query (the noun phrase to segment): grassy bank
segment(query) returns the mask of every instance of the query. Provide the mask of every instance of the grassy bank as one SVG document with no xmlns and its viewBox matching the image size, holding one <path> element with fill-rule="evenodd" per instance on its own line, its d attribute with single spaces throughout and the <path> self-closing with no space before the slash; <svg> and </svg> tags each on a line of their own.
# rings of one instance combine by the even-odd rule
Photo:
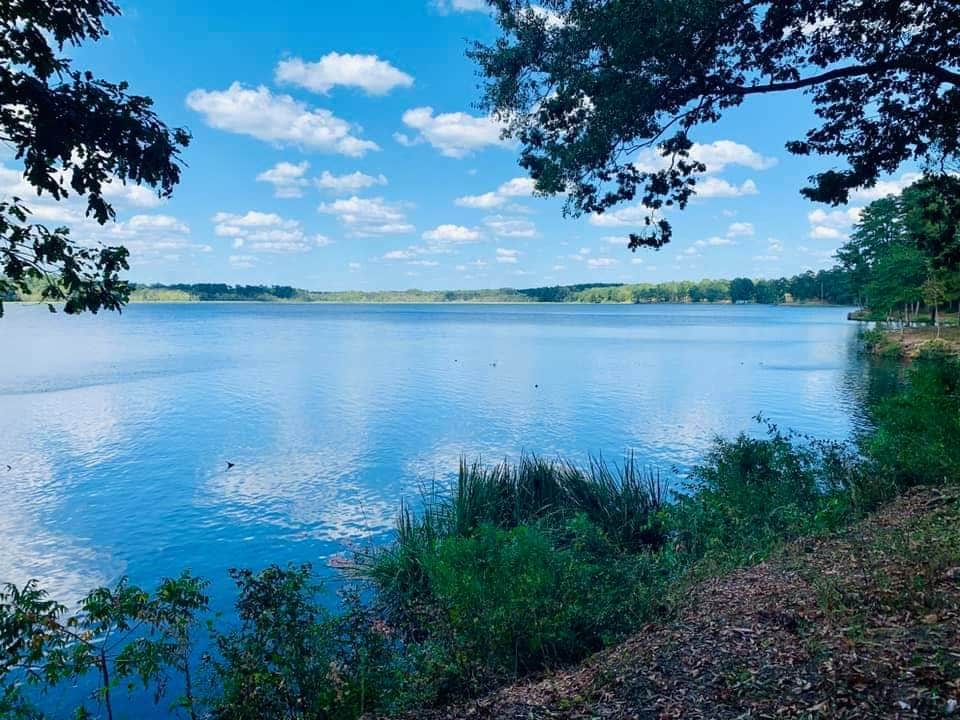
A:
<svg viewBox="0 0 960 720">
<path fill-rule="evenodd" d="M 911 360 L 923 357 L 952 356 L 960 356 L 960 327 L 952 326 L 935 327 L 928 325 L 915 326 L 899 328 L 877 327 L 864 333 L 865 346 L 868 351 L 880 357 L 895 358 Z"/>
<path fill-rule="evenodd" d="M 77 611 L 52 602 L 35 586 L 5 589 L 0 601 L 0 716 L 35 718 L 28 702 L 36 691 L 79 682 L 93 692 L 84 707 L 93 716 L 111 718 L 110 700 L 129 693 L 171 708 L 171 714 L 233 718 L 356 718 L 362 714 L 427 713 L 536 673 L 555 672 L 627 639 L 637 648 L 651 631 L 688 607 L 685 600 L 707 580 L 762 561 L 802 538 L 830 538 L 919 484 L 951 487 L 960 480 L 960 366 L 952 359 L 918 360 L 903 390 L 872 409 L 877 429 L 854 446 L 817 442 L 769 427 L 766 436 L 720 439 L 686 479 L 683 493 L 666 494 L 661 478 L 629 459 L 618 467 L 596 462 L 584 468 L 531 457 L 516 465 L 463 464 L 452 488 L 435 488 L 399 514 L 394 542 L 376 551 L 357 554 L 342 564 L 350 579 L 335 613 L 309 566 L 282 566 L 230 572 L 238 590 L 235 612 L 224 619 L 209 613 L 202 580 L 185 573 L 150 591 L 124 583 L 92 592 Z M 752 660 L 738 667 L 698 646 L 711 673 L 700 681 L 690 676 L 686 690 L 710 698 L 718 678 L 738 689 L 754 681 Z M 743 588 L 773 615 L 790 612 L 789 598 Z M 824 602 L 851 604 L 843 590 L 824 586 Z M 763 682 L 793 687 L 794 676 L 773 671 Z M 834 579 L 841 585 L 859 580 L 845 575 Z M 721 636 L 731 630 L 722 623 L 712 626 Z"/>
<path fill-rule="evenodd" d="M 960 710 L 960 491 L 956 487 L 940 489 L 916 488 L 845 531 L 790 543 L 764 562 L 689 586 L 671 614 L 583 664 L 531 682 L 506 686 L 470 703 L 410 715 L 433 720 L 460 718 L 530 718 L 631 720 L 638 717 L 729 718 L 865 718 L 952 717 Z"/>
</svg>

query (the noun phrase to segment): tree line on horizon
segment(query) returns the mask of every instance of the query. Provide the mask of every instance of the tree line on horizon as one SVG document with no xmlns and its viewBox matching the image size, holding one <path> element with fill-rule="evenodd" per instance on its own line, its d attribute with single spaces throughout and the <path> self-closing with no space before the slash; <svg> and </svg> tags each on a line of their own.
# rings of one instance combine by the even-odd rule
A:
<svg viewBox="0 0 960 720">
<path fill-rule="evenodd" d="M 821 302 L 827 304 L 854 304 L 856 297 L 847 272 L 839 267 L 828 270 L 809 271 L 790 277 L 754 280 L 749 278 L 686 280 L 655 283 L 588 283 L 527 288 L 501 288 L 470 290 L 421 290 L 417 289 L 376 291 L 311 291 L 284 285 L 233 285 L 225 283 L 157 284 L 131 284 L 131 301 L 136 302 L 359 302 L 379 303 L 400 302 L 441 303 L 446 302 L 552 302 L 575 303 L 748 303 L 769 304 Z M 4 300 L 34 300 L 28 292 L 21 295 L 10 293 Z"/>
</svg>

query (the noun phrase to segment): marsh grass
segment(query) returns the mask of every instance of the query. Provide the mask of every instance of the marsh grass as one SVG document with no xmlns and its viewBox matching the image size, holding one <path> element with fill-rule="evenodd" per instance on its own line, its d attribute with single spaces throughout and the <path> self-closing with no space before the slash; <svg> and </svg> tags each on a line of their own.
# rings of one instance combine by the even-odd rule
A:
<svg viewBox="0 0 960 720">
<path fill-rule="evenodd" d="M 658 471 L 640 466 L 633 455 L 628 455 L 622 464 L 611 465 L 601 458 L 591 458 L 584 469 L 563 460 L 548 460 L 531 454 L 512 464 L 506 461 L 492 465 L 461 458 L 455 482 L 449 488 L 435 484 L 422 489 L 418 511 L 408 502 L 402 503 L 396 522 L 396 543 L 358 556 L 357 574 L 374 581 L 379 590 L 400 601 L 420 594 L 423 589 L 423 556 L 434 551 L 437 544 L 449 539 L 471 537 L 480 527 L 491 526 L 505 531 L 532 524 L 552 534 L 560 547 L 569 543 L 567 525 L 579 515 L 600 530 L 613 549 L 626 552 L 656 551 L 665 543 L 667 532 L 662 513 L 667 504 L 667 489 Z"/>
</svg>

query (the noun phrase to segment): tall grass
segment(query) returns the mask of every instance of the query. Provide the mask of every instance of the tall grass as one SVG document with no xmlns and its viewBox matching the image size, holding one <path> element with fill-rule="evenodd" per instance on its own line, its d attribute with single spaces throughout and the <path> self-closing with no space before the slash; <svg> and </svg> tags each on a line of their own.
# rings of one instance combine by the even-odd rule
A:
<svg viewBox="0 0 960 720">
<path fill-rule="evenodd" d="M 406 597 L 422 590 L 422 554 L 431 551 L 438 542 L 451 538 L 465 538 L 487 525 L 505 530 L 534 524 L 560 532 L 572 518 L 581 515 L 595 525 L 614 546 L 625 551 L 636 552 L 658 550 L 663 544 L 667 535 L 661 512 L 666 505 L 666 489 L 658 471 L 641 467 L 631 453 L 621 465 L 612 465 L 599 458 L 591 458 L 584 469 L 566 461 L 545 459 L 536 455 L 524 456 L 515 465 L 505 461 L 491 466 L 461 458 L 456 479 L 450 488 L 433 485 L 421 493 L 420 509 L 415 511 L 407 502 L 402 503 L 396 524 L 396 542 L 387 548 L 376 551 L 374 557 L 361 558 L 360 572 L 375 582 L 381 591 Z"/>
<path fill-rule="evenodd" d="M 504 462 L 488 466 L 479 461 L 469 463 L 461 457 L 457 479 L 449 493 L 435 488 L 423 496 L 423 510 L 416 519 L 407 505 L 401 513 L 397 524 L 401 540 L 413 532 L 423 532 L 434 537 L 467 536 L 484 523 L 507 529 L 526 524 L 542 522 L 557 524 L 581 512 L 620 543 L 633 548 L 656 546 L 663 540 L 653 521 L 664 505 L 664 487 L 657 472 L 640 468 L 631 454 L 621 466 L 611 466 L 601 459 L 591 458 L 585 470 L 565 461 L 544 459 L 535 455 L 522 457 L 516 464 Z"/>
</svg>

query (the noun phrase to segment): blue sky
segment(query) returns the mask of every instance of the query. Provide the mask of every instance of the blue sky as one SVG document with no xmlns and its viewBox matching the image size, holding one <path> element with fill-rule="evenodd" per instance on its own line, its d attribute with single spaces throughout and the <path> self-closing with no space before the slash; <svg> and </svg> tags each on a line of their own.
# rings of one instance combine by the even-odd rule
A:
<svg viewBox="0 0 960 720">
<path fill-rule="evenodd" d="M 561 199 L 533 198 L 517 164 L 517 149 L 498 140 L 497 126 L 474 106 L 478 96 L 476 69 L 464 54 L 469 41 L 493 39 L 496 27 L 477 0 L 354 0 L 344 3 L 279 0 L 269 3 L 240 0 L 138 0 L 121 3 L 125 15 L 110 21 L 111 37 L 71 53 L 79 63 L 112 80 L 128 79 L 134 91 L 154 97 L 159 115 L 170 124 L 189 127 L 195 139 L 183 157 L 188 166 L 173 198 L 163 203 L 131 188 L 114 188 L 120 223 L 101 229 L 79 218 L 77 206 L 55 208 L 34 200 L 39 219 L 68 223 L 82 239 L 126 243 L 132 250 L 131 280 L 147 282 L 215 282 L 286 284 L 313 289 L 363 289 L 519 287 L 586 282 L 635 282 L 734 276 L 773 277 L 827 266 L 862 205 L 885 190 L 896 190 L 911 177 L 901 174 L 839 209 L 813 205 L 798 195 L 806 177 L 832 164 L 830 160 L 790 157 L 782 147 L 815 122 L 803 95 L 755 98 L 695 137 L 709 174 L 688 210 L 671 214 L 675 240 L 660 252 L 626 250 L 626 235 L 642 221 L 642 210 L 626 206 L 601 218 L 563 218 Z M 20 180 L 9 157 L 0 172 L 0 192 L 12 193 Z"/>
</svg>

